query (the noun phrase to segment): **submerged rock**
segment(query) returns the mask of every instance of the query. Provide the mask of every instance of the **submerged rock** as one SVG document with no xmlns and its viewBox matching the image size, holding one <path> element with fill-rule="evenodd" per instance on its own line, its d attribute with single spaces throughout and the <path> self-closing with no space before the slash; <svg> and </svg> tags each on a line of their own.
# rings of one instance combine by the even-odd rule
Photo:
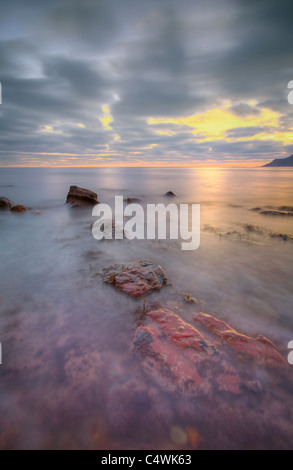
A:
<svg viewBox="0 0 293 470">
<path fill-rule="evenodd" d="M 293 237 L 289 235 L 285 234 L 271 234 L 271 238 L 274 239 L 279 239 L 285 241 L 293 241 Z"/>
<path fill-rule="evenodd" d="M 7 198 L 3 197 L 0 197 L 0 210 L 9 210 L 16 205 L 15 204 L 15 203 Z"/>
<path fill-rule="evenodd" d="M 204 441 L 203 439 L 196 429 L 192 427 L 188 427 L 190 428 L 187 428 L 187 433 L 190 444 L 191 444 L 192 448 L 196 449 L 203 445 Z"/>
<path fill-rule="evenodd" d="M 116 265 L 103 269 L 103 274 L 104 282 L 111 285 L 120 290 L 133 297 L 137 297 L 155 290 L 160 290 L 164 284 L 167 284 L 167 276 L 161 267 L 152 263 L 144 261 L 133 263 Z"/>
<path fill-rule="evenodd" d="M 99 203 L 97 194 L 89 190 L 75 186 L 71 186 L 68 194 L 67 197 L 66 203 L 71 205 L 73 207 L 91 206 L 95 205 Z"/>
<path fill-rule="evenodd" d="M 144 318 L 144 324 L 138 326 L 134 333 L 132 344 L 133 351 L 138 358 L 145 372 L 162 388 L 171 391 L 179 391 L 194 395 L 211 393 L 214 387 L 236 394 L 241 394 L 240 388 L 241 380 L 234 368 L 220 358 L 217 347 L 211 343 L 196 329 L 171 311 L 165 308 L 161 308 L 147 313 Z"/>
<path fill-rule="evenodd" d="M 134 333 L 132 341 L 132 350 L 138 358 L 143 369 L 149 377 L 165 390 L 173 392 L 179 391 L 187 394 L 208 396 L 217 391 L 239 395 L 246 391 L 257 393 L 262 392 L 262 386 L 255 377 L 255 365 L 282 368 L 287 365 L 285 361 L 273 343 L 260 335 L 256 339 L 240 334 L 224 322 L 203 313 L 195 315 L 194 320 L 198 325 L 208 330 L 208 337 L 204 336 L 198 329 L 184 321 L 170 310 L 159 306 L 157 309 L 145 312 L 139 324 Z M 250 361 L 243 363 L 243 357 L 247 357 Z"/>
<path fill-rule="evenodd" d="M 14 213 L 19 213 L 26 212 L 27 210 L 27 208 L 25 206 L 21 205 L 16 205 L 14 206 L 9 210 Z"/>
<path fill-rule="evenodd" d="M 124 201 L 129 204 L 138 203 L 142 202 L 142 199 L 134 197 L 129 197 Z"/>
<path fill-rule="evenodd" d="M 279 352 L 277 348 L 273 343 L 263 336 L 259 336 L 256 338 L 252 338 L 245 335 L 241 334 L 235 330 L 226 323 L 212 316 L 202 313 L 200 313 L 194 316 L 194 321 L 202 325 L 210 332 L 225 343 L 236 352 L 246 356 L 262 364 L 273 367 L 286 366 L 286 362 Z"/>
<path fill-rule="evenodd" d="M 262 210 L 259 212 L 261 215 L 278 216 L 293 216 L 293 213 L 288 211 L 272 210 Z"/>
</svg>

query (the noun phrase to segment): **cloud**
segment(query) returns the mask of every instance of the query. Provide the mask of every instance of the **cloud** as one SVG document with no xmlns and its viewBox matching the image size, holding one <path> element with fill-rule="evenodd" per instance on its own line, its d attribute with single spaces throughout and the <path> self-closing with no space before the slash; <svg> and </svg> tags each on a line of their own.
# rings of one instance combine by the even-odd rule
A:
<svg viewBox="0 0 293 470">
<path fill-rule="evenodd" d="M 293 38 L 291 1 L 256 0 L 252 2 L 241 0 L 181 0 L 151 0 L 147 2 L 107 0 L 76 0 L 28 1 L 13 0 L 0 3 L 0 79 L 3 89 L 3 103 L 0 107 L 1 136 L 0 149 L 0 164 L 7 164 L 6 154 L 14 164 L 31 162 L 30 153 L 43 164 L 47 157 L 51 164 L 79 158 L 81 163 L 92 162 L 130 162 L 139 159 L 151 163 L 159 159 L 163 162 L 195 162 L 213 159 L 224 161 L 232 156 L 240 161 L 254 161 L 255 157 L 267 160 L 272 156 L 276 157 L 291 149 L 293 108 L 287 102 L 288 82 L 293 79 L 292 45 Z"/>
<path fill-rule="evenodd" d="M 279 128 L 279 121 L 280 115 L 277 113 L 268 109 L 263 109 L 255 114 L 243 116 L 235 115 L 230 112 L 231 106 L 229 109 L 217 108 L 210 109 L 202 113 L 180 118 L 162 118 L 164 119 L 149 118 L 148 122 L 150 125 L 169 124 L 188 127 L 192 129 L 192 134 L 196 136 L 197 142 L 225 140 L 231 141 L 231 131 L 236 129 L 247 128 L 251 129 L 258 126 L 262 131 L 260 134 L 251 136 L 253 140 L 278 140 L 287 143 L 291 135 L 293 139 L 293 132 L 276 132 Z M 245 137 L 241 136 L 237 137 L 238 140 L 248 140 L 251 137 L 247 135 Z M 273 132 L 263 132 L 264 128 L 268 129 L 273 127 Z"/>
</svg>

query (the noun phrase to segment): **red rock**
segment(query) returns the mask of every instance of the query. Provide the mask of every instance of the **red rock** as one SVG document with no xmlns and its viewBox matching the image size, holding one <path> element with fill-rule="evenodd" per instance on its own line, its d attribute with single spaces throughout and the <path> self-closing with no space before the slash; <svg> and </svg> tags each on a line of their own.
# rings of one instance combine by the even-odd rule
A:
<svg viewBox="0 0 293 470">
<path fill-rule="evenodd" d="M 241 378 L 235 375 L 228 375 L 222 374 L 216 378 L 216 382 L 217 382 L 219 386 L 219 390 L 229 392 L 238 395 L 241 395 L 240 386 L 242 383 Z"/>
<path fill-rule="evenodd" d="M 3 210 L 11 209 L 14 205 L 15 207 L 15 203 L 7 198 L 3 197 L 0 197 L 0 209 Z"/>
<path fill-rule="evenodd" d="M 26 210 L 27 210 L 25 206 L 21 205 L 18 205 L 14 206 L 9 210 L 14 213 L 19 213 L 26 212 Z"/>
<path fill-rule="evenodd" d="M 133 297 L 138 297 L 146 293 L 148 293 L 154 290 L 160 290 L 164 284 L 167 284 L 167 279 L 166 275 L 161 267 L 152 263 L 143 261 L 135 263 L 116 265 L 103 269 L 104 282 L 111 285 L 120 290 Z"/>
<path fill-rule="evenodd" d="M 241 379 L 233 368 L 229 366 L 216 347 L 207 340 L 203 336 L 197 329 L 185 322 L 172 312 L 164 308 L 146 313 L 144 320 L 144 325 L 140 325 L 134 333 L 132 344 L 133 351 L 138 357 L 145 372 L 163 388 L 172 391 L 179 391 L 194 395 L 201 394 L 207 395 L 216 387 L 221 390 L 236 394 L 240 394 Z"/>
<path fill-rule="evenodd" d="M 287 366 L 286 360 L 282 357 L 277 348 L 273 343 L 263 336 L 259 336 L 256 338 L 252 338 L 239 333 L 226 323 L 223 321 L 219 320 L 214 317 L 203 313 L 200 313 L 194 316 L 194 321 L 202 325 L 214 335 L 220 339 L 230 347 L 237 352 L 245 355 L 259 362 L 272 367 Z"/>
<path fill-rule="evenodd" d="M 176 315 L 170 311 L 166 309 L 159 309 L 161 310 L 152 311 L 148 313 L 148 317 L 154 319 L 157 323 L 164 334 L 172 343 L 182 349 L 193 348 L 199 351 L 204 350 L 207 346 L 205 342 L 204 337 L 193 327 L 182 320 Z"/>
</svg>

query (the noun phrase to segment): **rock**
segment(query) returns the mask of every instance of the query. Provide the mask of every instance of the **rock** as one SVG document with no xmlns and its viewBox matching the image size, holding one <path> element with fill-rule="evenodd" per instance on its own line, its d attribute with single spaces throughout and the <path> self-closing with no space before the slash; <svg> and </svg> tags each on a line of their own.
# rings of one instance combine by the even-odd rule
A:
<svg viewBox="0 0 293 470">
<path fill-rule="evenodd" d="M 164 284 L 167 284 L 167 276 L 161 267 L 152 263 L 144 261 L 133 263 L 116 265 L 103 269 L 103 278 L 105 283 L 113 285 L 116 289 L 120 290 L 133 297 L 137 297 L 155 290 L 160 290 Z"/>
<path fill-rule="evenodd" d="M 217 384 L 220 391 L 229 392 L 238 395 L 242 392 L 240 392 L 240 387 L 242 383 L 241 378 L 236 375 L 224 374 L 220 374 L 216 379 Z"/>
<path fill-rule="evenodd" d="M 162 400 L 158 390 L 141 380 L 140 376 L 137 377 L 130 374 L 130 377 L 124 381 L 112 381 L 110 389 L 107 393 L 106 406 L 107 419 L 112 433 L 121 436 L 132 436 L 138 446 L 145 445 L 146 441 L 157 436 L 157 443 L 167 428 L 170 427 L 173 420 L 173 411 L 167 400 Z"/>
<path fill-rule="evenodd" d="M 250 233 L 261 234 L 263 234 L 262 228 L 261 230 L 258 226 L 255 226 L 251 224 L 244 224 L 243 226 L 246 231 Z"/>
<path fill-rule="evenodd" d="M 249 381 L 245 381 L 243 384 L 246 389 L 254 393 L 261 393 L 263 390 L 261 383 L 257 380 L 247 380 Z"/>
<path fill-rule="evenodd" d="M 19 213 L 26 212 L 27 210 L 25 206 L 21 205 L 16 205 L 14 206 L 9 210 L 14 213 Z"/>
<path fill-rule="evenodd" d="M 259 212 L 261 215 L 278 216 L 293 216 L 293 213 L 291 212 L 286 211 L 272 210 L 262 210 Z"/>
<path fill-rule="evenodd" d="M 195 428 L 190 427 L 188 428 L 187 429 L 187 433 L 189 441 L 193 449 L 196 449 L 203 445 L 204 441 L 203 439 Z"/>
<path fill-rule="evenodd" d="M 188 441 L 188 437 L 185 431 L 181 428 L 177 426 L 173 426 L 170 431 L 170 437 L 173 443 L 180 446 L 184 446 L 186 445 Z"/>
<path fill-rule="evenodd" d="M 235 394 L 241 394 L 240 387 L 241 379 L 233 368 L 222 359 L 217 348 L 206 339 L 199 331 L 166 308 L 161 308 L 145 314 L 142 324 L 135 330 L 132 342 L 132 350 L 139 360 L 144 371 L 161 387 L 172 392 L 179 391 L 183 393 L 194 395 L 209 395 L 215 387 Z M 219 381 L 214 381 L 217 376 Z"/>
<path fill-rule="evenodd" d="M 142 200 L 138 198 L 133 197 L 129 197 L 124 201 L 129 204 L 135 203 L 139 203 L 143 201 Z"/>
<path fill-rule="evenodd" d="M 164 194 L 164 197 L 171 197 L 169 198 L 174 197 L 178 197 L 180 196 L 176 193 L 172 191 L 168 191 L 168 192 Z"/>
<path fill-rule="evenodd" d="M 198 325 L 208 330 L 209 338 L 203 335 L 198 329 L 184 321 L 180 317 L 162 306 L 150 311 L 146 308 L 142 317 L 133 335 L 132 344 L 132 351 L 139 360 L 143 370 L 159 387 L 170 392 L 179 392 L 193 396 L 212 396 L 217 392 L 228 393 L 238 395 L 248 391 L 258 393 L 262 392 L 262 386 L 255 374 L 255 366 L 274 367 L 282 369 L 288 365 L 273 343 L 260 335 L 256 339 L 240 334 L 224 322 L 213 317 L 202 313 L 195 315 L 194 320 Z M 243 357 L 250 360 L 243 363 Z"/>
<path fill-rule="evenodd" d="M 265 365 L 273 367 L 288 366 L 285 360 L 281 355 L 275 345 L 266 338 L 262 336 L 258 336 L 257 338 L 252 338 L 239 333 L 223 321 L 219 320 L 212 316 L 202 313 L 200 313 L 194 316 L 194 321 L 202 325 L 215 336 L 225 343 L 235 351 Z"/>
<path fill-rule="evenodd" d="M 193 304 L 191 303 L 197 304 L 198 304 L 198 303 L 197 299 L 196 299 L 189 294 L 187 294 L 184 296 L 184 300 L 186 303 Z"/>
<path fill-rule="evenodd" d="M 293 241 L 293 237 L 286 234 L 271 234 L 271 238 L 276 239 L 280 239 L 284 241 Z"/>
<path fill-rule="evenodd" d="M 15 203 L 7 198 L 3 197 L 0 197 L 0 210 L 10 210 L 14 205 L 15 207 Z"/>
<path fill-rule="evenodd" d="M 282 206 L 277 209 L 280 211 L 292 212 L 293 214 L 293 207 L 286 206 Z"/>
<path fill-rule="evenodd" d="M 71 186 L 68 194 L 67 197 L 66 203 L 71 205 L 73 207 L 91 206 L 95 205 L 99 203 L 97 194 L 89 190 L 81 188 L 77 186 Z"/>
<path fill-rule="evenodd" d="M 107 228 L 105 231 L 105 226 L 103 223 L 101 226 L 101 231 L 103 231 L 105 235 L 106 238 L 106 236 L 108 237 L 109 235 L 112 236 L 112 239 L 115 239 L 115 235 L 116 231 L 115 224 L 113 221 L 111 227 L 108 231 Z M 123 228 L 121 229 L 120 227 L 119 233 L 123 233 Z M 106 239 L 105 237 L 104 239 Z M 123 235 L 124 237 L 124 234 Z"/>
</svg>

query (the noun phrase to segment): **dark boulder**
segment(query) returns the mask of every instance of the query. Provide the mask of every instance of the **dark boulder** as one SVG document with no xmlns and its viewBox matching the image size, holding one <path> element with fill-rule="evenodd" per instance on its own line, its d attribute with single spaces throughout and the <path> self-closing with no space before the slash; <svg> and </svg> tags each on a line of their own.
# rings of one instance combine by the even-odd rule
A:
<svg viewBox="0 0 293 470">
<path fill-rule="evenodd" d="M 17 205 L 13 206 L 10 210 L 12 211 L 10 212 L 17 213 L 22 213 L 27 211 L 27 208 L 25 206 L 21 205 Z"/>
<path fill-rule="evenodd" d="M 3 197 L 0 197 L 0 210 L 10 210 L 14 205 L 15 207 L 15 203 L 7 198 Z"/>
<path fill-rule="evenodd" d="M 71 186 L 68 194 L 67 197 L 66 203 L 72 205 L 70 206 L 74 207 L 93 206 L 99 203 L 97 194 L 89 190 L 75 186 Z"/>
<path fill-rule="evenodd" d="M 178 197 L 180 196 L 176 193 L 172 191 L 168 191 L 168 192 L 164 194 L 164 197 L 168 197 L 170 198 L 174 197 Z"/>
<path fill-rule="evenodd" d="M 133 197 L 129 197 L 124 201 L 129 204 L 138 203 L 142 202 L 143 201 L 139 198 Z"/>
</svg>

